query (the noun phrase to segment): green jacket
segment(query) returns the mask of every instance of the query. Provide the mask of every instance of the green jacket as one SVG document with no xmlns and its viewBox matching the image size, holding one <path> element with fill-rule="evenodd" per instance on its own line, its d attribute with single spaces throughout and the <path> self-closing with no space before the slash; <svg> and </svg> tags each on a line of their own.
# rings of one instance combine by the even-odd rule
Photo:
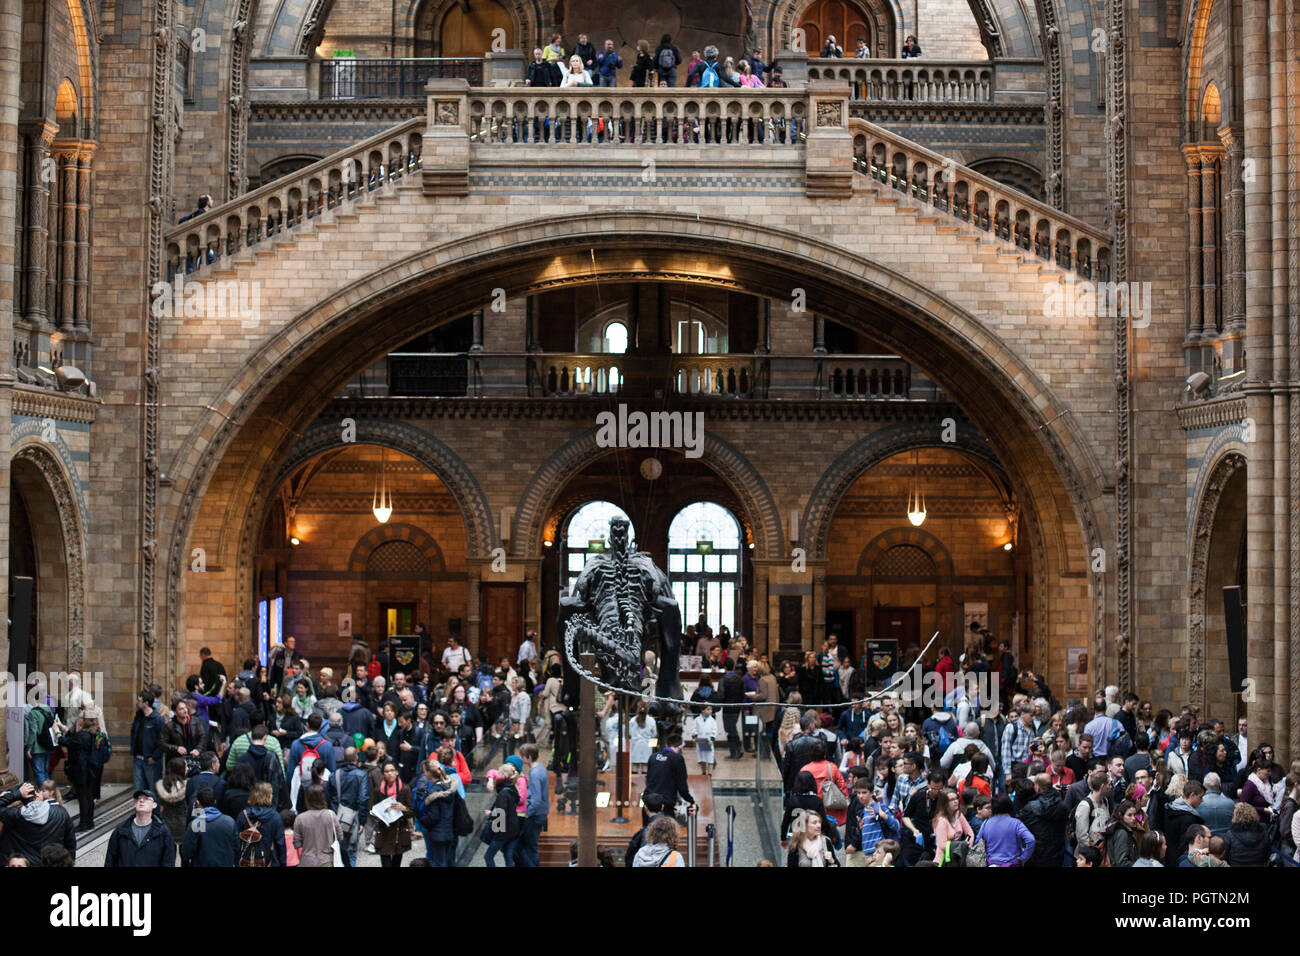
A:
<svg viewBox="0 0 1300 956">
<path fill-rule="evenodd" d="M 33 706 L 26 716 L 25 721 L 25 735 L 24 748 L 33 754 L 42 754 L 50 752 L 51 748 L 40 742 L 37 736 L 43 722 L 42 712 L 51 713 L 49 708 L 43 704 Z"/>
</svg>

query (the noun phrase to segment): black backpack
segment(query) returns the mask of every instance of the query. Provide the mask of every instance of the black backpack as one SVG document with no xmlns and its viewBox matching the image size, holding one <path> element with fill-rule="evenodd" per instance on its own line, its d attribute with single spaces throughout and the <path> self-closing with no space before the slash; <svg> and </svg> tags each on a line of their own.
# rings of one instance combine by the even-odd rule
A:
<svg viewBox="0 0 1300 956">
<path fill-rule="evenodd" d="M 459 837 L 468 836 L 474 832 L 474 821 L 469 812 L 464 798 L 458 793 L 453 799 L 454 808 L 453 813 L 453 832 Z"/>
<path fill-rule="evenodd" d="M 36 735 L 37 742 L 51 751 L 58 746 L 58 740 L 54 725 L 54 714 L 47 708 L 39 708 L 41 722 Z"/>
</svg>

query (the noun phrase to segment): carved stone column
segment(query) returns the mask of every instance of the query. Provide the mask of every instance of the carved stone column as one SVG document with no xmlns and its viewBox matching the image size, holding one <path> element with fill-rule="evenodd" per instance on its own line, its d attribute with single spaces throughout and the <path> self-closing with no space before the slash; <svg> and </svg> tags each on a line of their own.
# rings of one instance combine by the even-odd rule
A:
<svg viewBox="0 0 1300 956">
<path fill-rule="evenodd" d="M 1221 287 L 1220 268 L 1219 227 L 1221 212 L 1220 190 L 1221 172 L 1224 148 L 1216 143 L 1203 143 L 1200 148 L 1201 160 L 1201 211 L 1202 217 L 1201 240 L 1202 264 L 1201 274 L 1202 284 L 1202 339 L 1216 339 L 1223 322 L 1220 305 L 1220 291 Z M 1210 362 L 1210 356 L 1203 356 L 1203 362 Z"/>
<path fill-rule="evenodd" d="M 1225 246 L 1223 257 L 1225 280 L 1224 307 L 1226 313 L 1222 349 L 1223 371 L 1230 374 L 1243 368 L 1245 317 L 1245 241 L 1243 164 L 1244 160 L 1244 141 L 1239 127 L 1230 126 L 1220 130 L 1219 135 L 1225 149 L 1225 165 L 1227 189 L 1226 207 L 1224 211 L 1224 232 Z"/>
<path fill-rule="evenodd" d="M 77 192 L 79 179 L 76 149 L 60 153 L 58 174 L 60 178 L 61 215 L 60 236 L 61 256 L 58 288 L 59 304 L 58 308 L 59 328 L 66 333 L 72 333 L 74 323 L 76 282 Z"/>
<path fill-rule="evenodd" d="M 1187 165 L 1188 187 L 1187 193 L 1189 274 L 1188 279 L 1188 315 L 1185 348 L 1200 340 L 1202 327 L 1202 278 L 1201 229 L 1202 223 L 1201 208 L 1201 168 L 1199 151 L 1195 145 L 1187 144 L 1182 149 Z M 1189 352 L 1188 358 L 1189 366 L 1196 363 Z"/>
<path fill-rule="evenodd" d="M 89 335 L 90 241 L 90 223 L 92 176 L 91 172 L 94 148 L 93 144 L 83 143 L 77 154 L 76 249 L 74 328 L 79 337 Z"/>
<path fill-rule="evenodd" d="M 58 128 L 41 121 L 30 125 L 19 133 L 30 137 L 30 147 L 25 156 L 27 173 L 24 199 L 26 208 L 25 251 L 23 259 L 25 302 L 14 304 L 20 309 L 22 318 L 43 329 L 49 321 L 46 296 L 47 268 L 47 245 L 49 234 L 50 178 L 47 174 L 50 148 Z"/>
</svg>

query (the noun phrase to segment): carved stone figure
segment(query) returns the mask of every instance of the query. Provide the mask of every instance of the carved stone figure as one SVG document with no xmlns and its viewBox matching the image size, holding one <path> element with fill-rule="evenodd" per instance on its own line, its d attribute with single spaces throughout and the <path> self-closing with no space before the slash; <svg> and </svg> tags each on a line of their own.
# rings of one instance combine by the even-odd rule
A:
<svg viewBox="0 0 1300 956">
<path fill-rule="evenodd" d="M 565 695 L 570 706 L 577 703 L 578 674 L 575 669 L 582 654 L 590 651 L 596 655 L 602 681 L 635 694 L 641 693 L 640 672 L 645 650 L 655 650 L 661 663 L 655 696 L 678 699 L 681 695 L 678 667 L 681 636 L 681 612 L 666 575 L 646 556 L 628 544 L 629 522 L 622 517 L 611 520 L 609 551 L 591 557 L 574 584 L 571 595 L 561 597 L 557 625 L 566 653 Z"/>
</svg>

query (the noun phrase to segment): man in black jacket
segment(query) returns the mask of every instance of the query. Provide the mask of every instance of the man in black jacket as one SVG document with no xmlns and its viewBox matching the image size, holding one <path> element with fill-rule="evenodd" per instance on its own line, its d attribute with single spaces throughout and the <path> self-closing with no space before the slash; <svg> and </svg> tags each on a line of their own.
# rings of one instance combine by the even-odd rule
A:
<svg viewBox="0 0 1300 956">
<path fill-rule="evenodd" d="M 1050 775 L 1044 773 L 1034 776 L 1036 795 L 1021 810 L 1018 817 L 1035 837 L 1035 847 L 1032 857 L 1025 865 L 1031 867 L 1060 867 L 1064 865 L 1067 812 L 1059 791 L 1053 787 Z"/>
<path fill-rule="evenodd" d="M 745 702 L 745 692 L 743 678 L 737 671 L 734 659 L 729 658 L 725 663 L 725 673 L 719 684 L 721 702 L 725 704 L 736 704 Z M 736 707 L 722 708 L 724 730 L 726 734 L 729 748 L 729 759 L 735 760 L 743 758 L 742 743 L 738 728 L 740 710 Z"/>
<path fill-rule="evenodd" d="M 237 829 L 233 819 L 221 813 L 216 807 L 217 797 L 211 787 L 203 786 L 195 793 L 195 805 L 199 815 L 190 822 L 180 850 L 183 864 L 190 867 L 227 868 L 234 867 L 239 853 L 239 843 Z"/>
<path fill-rule="evenodd" d="M 947 799 L 944 793 L 946 778 L 942 772 L 932 770 L 927 777 L 927 787 L 912 793 L 904 809 L 904 816 L 924 839 L 924 853 L 932 857 L 935 851 L 935 842 L 933 832 L 933 819 L 943 800 Z M 920 858 L 920 853 L 912 849 L 916 844 L 914 839 L 907 839 L 905 834 L 903 850 L 905 858 L 910 864 Z"/>
<path fill-rule="evenodd" d="M 1195 780 L 1188 780 L 1184 783 L 1182 796 L 1176 799 L 1165 808 L 1162 829 L 1166 839 L 1166 854 L 1163 862 L 1166 867 L 1177 867 L 1179 858 L 1187 851 L 1188 839 L 1187 835 L 1192 825 L 1204 825 L 1205 821 L 1196 810 L 1204 798 L 1205 790 L 1204 785 Z"/>
<path fill-rule="evenodd" d="M 117 826 L 109 838 L 104 866 L 130 868 L 173 867 L 176 850 L 170 831 L 162 820 L 153 814 L 156 803 L 153 793 L 147 790 L 135 790 L 135 813 Z"/>
<path fill-rule="evenodd" d="M 199 764 L 202 769 L 200 773 L 189 779 L 186 784 L 186 800 L 189 816 L 194 816 L 195 801 L 196 795 L 201 788 L 211 788 L 215 794 L 214 800 L 209 806 L 216 806 L 226 788 L 226 782 L 219 776 L 220 760 L 215 751 L 203 751 L 200 756 Z"/>
<path fill-rule="evenodd" d="M 647 767 L 644 791 L 658 794 L 663 797 L 666 804 L 675 805 L 679 798 L 692 806 L 695 802 L 688 785 L 686 763 L 680 752 L 682 738 L 680 734 L 674 732 L 668 737 L 666 745 L 656 750 L 650 757 Z"/>
<path fill-rule="evenodd" d="M 15 854 L 20 854 L 26 858 L 31 866 L 39 866 L 41 862 L 41 850 L 45 845 L 62 844 L 75 859 L 77 846 L 75 827 L 67 811 L 54 800 L 41 799 L 39 792 L 32 783 L 24 783 L 19 787 L 0 795 L 0 824 L 3 830 L 0 834 L 0 859 L 6 859 Z"/>
<path fill-rule="evenodd" d="M 782 767 L 782 772 L 784 791 L 788 794 L 793 792 L 795 777 L 799 771 L 811 761 L 812 746 L 819 741 L 825 743 L 825 738 L 814 732 L 818 724 L 817 712 L 809 710 L 801 719 L 801 732 L 793 737 L 787 745 Z"/>
</svg>

